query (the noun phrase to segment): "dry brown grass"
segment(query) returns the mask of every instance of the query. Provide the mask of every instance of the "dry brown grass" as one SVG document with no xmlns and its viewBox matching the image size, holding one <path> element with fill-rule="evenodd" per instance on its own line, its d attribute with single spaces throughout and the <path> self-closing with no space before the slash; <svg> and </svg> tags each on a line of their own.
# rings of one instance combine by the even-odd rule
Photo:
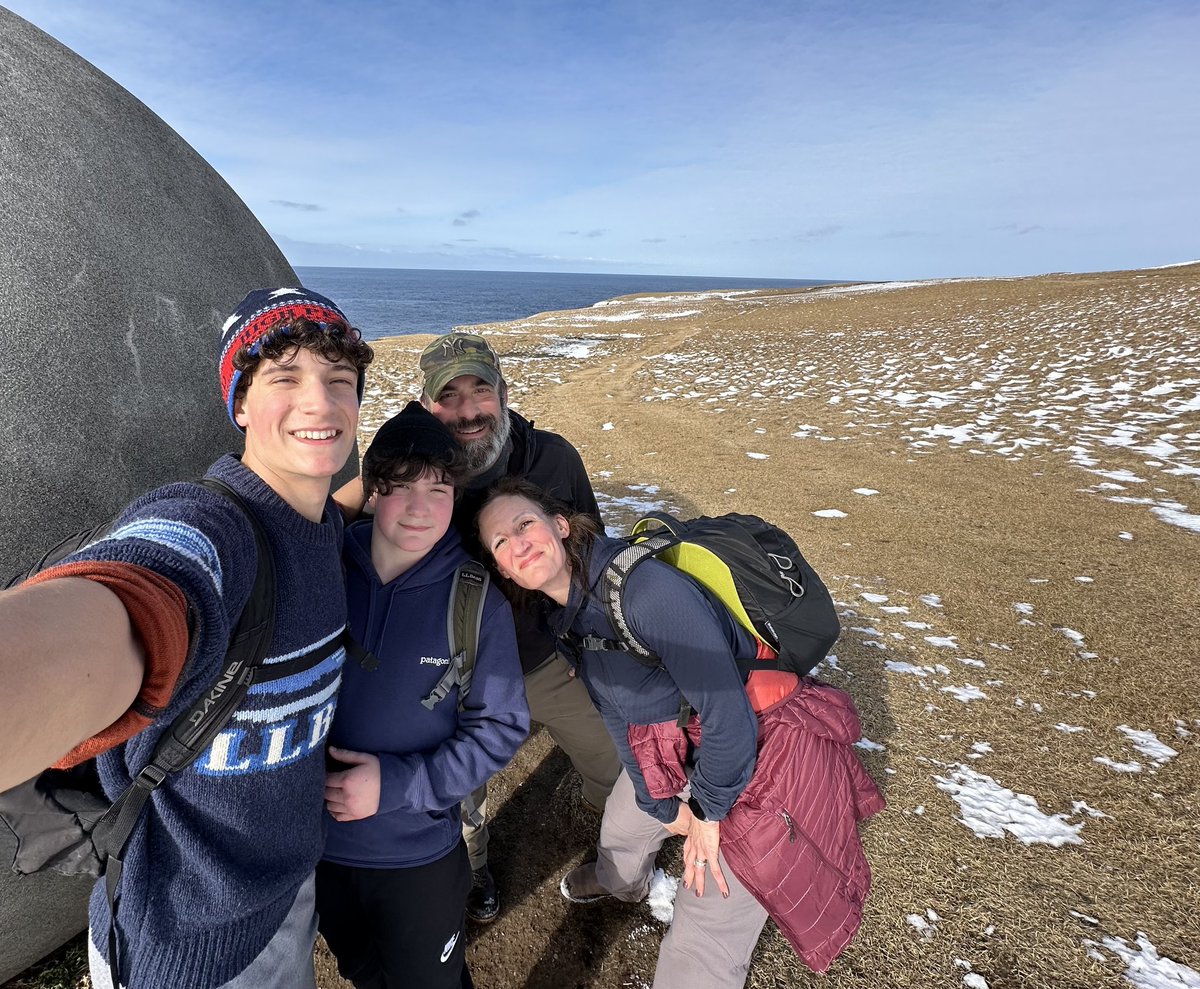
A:
<svg viewBox="0 0 1200 989">
<path fill-rule="evenodd" d="M 1120 984 L 1124 966 L 1110 949 L 1089 956 L 1088 941 L 1146 935 L 1161 955 L 1200 970 L 1200 834 L 1196 803 L 1200 766 L 1198 534 L 1160 520 L 1148 505 L 1114 502 L 1112 496 L 1199 507 L 1200 410 L 1182 407 L 1200 393 L 1200 267 L 1143 272 L 938 283 L 874 293 L 770 293 L 721 299 L 644 301 L 490 327 L 522 412 L 577 444 L 600 492 L 618 499 L 639 495 L 686 513 L 755 512 L 791 530 L 842 602 L 844 633 L 827 679 L 855 695 L 868 738 L 887 747 L 863 757 L 891 804 L 862 831 L 876 877 L 862 933 L 824 979 L 808 974 L 776 932 L 761 939 L 750 986 L 957 986 L 970 967 L 995 987 L 1096 987 Z M 593 930 L 578 937 L 578 909 L 559 906 L 551 874 L 492 930 L 476 934 L 470 956 L 482 986 L 649 985 L 659 927 L 638 910 L 591 913 Z M 1081 828 L 1083 844 L 1058 847 L 976 836 L 937 781 L 961 765 L 985 775 Z M 381 391 L 365 417 L 364 436 L 415 390 L 414 353 L 428 338 L 414 336 L 381 346 Z M 1159 766 L 1135 751 L 1117 725 L 1150 731 L 1180 754 Z M 536 916 L 546 935 L 519 935 L 530 901 L 544 903 Z M 941 918 L 927 940 L 905 918 L 930 910 Z M 981 687 L 988 699 L 961 704 L 940 687 Z M 1109 440 L 1124 433 L 1145 447 L 1164 436 L 1173 447 L 1147 453 Z M 1092 760 L 1141 761 L 1143 772 L 1124 775 Z M 910 614 L 887 614 L 860 595 L 878 593 Z M 925 677 L 887 672 L 885 659 L 925 668 Z M 971 425 L 971 438 L 957 443 L 937 427 Z M 546 839 L 539 831 L 513 841 L 515 855 Z M 958 649 L 937 648 L 924 636 L 954 637 Z M 1143 483 L 1090 473 L 1088 468 L 1136 475 Z M 811 512 L 839 507 L 847 517 L 821 520 Z M 1108 817 L 1071 813 L 1080 800 Z M 618 526 L 632 514 L 608 501 Z M 940 595 L 941 609 L 920 603 L 930 593 Z M 1033 605 L 1025 625 L 1013 604 Z M 911 630 L 903 621 L 929 622 L 932 630 Z M 1058 629 L 1082 633 L 1080 647 Z M 1173 381 L 1177 391 L 1145 396 Z"/>
<path fill-rule="evenodd" d="M 1200 970 L 1200 703 L 1199 536 L 1153 514 L 1171 502 L 1199 515 L 1200 406 L 1200 265 L 1155 271 L 926 284 L 876 293 L 803 292 L 630 303 L 489 327 L 522 412 L 577 444 L 616 526 L 628 525 L 634 495 L 688 514 L 747 510 L 792 531 L 841 604 L 844 632 L 826 678 L 856 697 L 866 738 L 885 747 L 862 755 L 890 805 L 862 829 L 875 880 L 861 933 L 825 977 L 811 975 L 771 927 L 760 942 L 749 986 L 959 987 L 969 965 L 993 988 L 1093 989 L 1125 984 L 1115 951 L 1088 943 L 1145 935 L 1163 957 Z M 572 907 L 556 892 L 560 873 L 589 854 L 596 827 L 577 812 L 578 783 L 544 734 L 535 734 L 497 784 L 493 858 L 507 903 L 498 923 L 473 933 L 468 955 L 479 986 L 493 989 L 649 986 L 662 928 L 639 906 Z M 1080 828 L 1083 843 L 1060 848 L 974 834 L 951 796 L 935 784 L 962 767 L 984 774 Z M 416 393 L 415 355 L 428 336 L 381 341 L 364 411 L 362 440 Z M 1159 766 L 1134 749 L 1118 725 L 1152 732 L 1179 754 Z M 982 688 L 988 699 L 961 703 L 941 687 Z M 1141 762 L 1141 773 L 1117 773 L 1094 758 Z M 907 917 L 939 917 L 927 938 Z M 886 661 L 912 664 L 926 675 L 888 671 Z M 1108 815 L 1094 818 L 1072 811 L 1076 800 Z M 957 649 L 938 647 L 924 636 L 954 637 Z M 341 986 L 325 959 L 322 986 Z M 887 595 L 890 614 L 861 595 Z M 813 516 L 827 507 L 845 511 L 844 519 Z M 660 863 L 679 874 L 676 851 Z"/>
</svg>

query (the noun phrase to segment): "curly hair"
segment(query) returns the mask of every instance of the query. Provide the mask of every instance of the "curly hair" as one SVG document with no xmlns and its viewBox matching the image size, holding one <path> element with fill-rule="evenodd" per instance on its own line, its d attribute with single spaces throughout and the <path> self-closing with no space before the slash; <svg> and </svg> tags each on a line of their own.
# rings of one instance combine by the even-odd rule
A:
<svg viewBox="0 0 1200 989">
<path fill-rule="evenodd" d="M 361 375 L 374 359 L 374 350 L 363 340 L 358 329 L 337 323 L 322 324 L 301 318 L 286 324 L 282 332 L 274 332 L 261 346 L 257 353 L 250 353 L 246 347 L 240 348 L 232 357 L 233 365 L 241 374 L 234 392 L 235 400 L 243 398 L 257 368 L 263 360 L 279 360 L 294 350 L 308 350 L 331 364 L 340 360 L 348 360 Z"/>
<path fill-rule="evenodd" d="M 458 499 L 469 476 L 466 455 L 462 450 L 456 450 L 441 456 L 417 453 L 402 457 L 383 457 L 369 448 L 362 462 L 362 476 L 364 495 L 368 498 L 373 494 L 386 497 L 396 485 L 417 480 L 429 471 L 443 482 L 454 486 L 454 497 Z"/>
</svg>

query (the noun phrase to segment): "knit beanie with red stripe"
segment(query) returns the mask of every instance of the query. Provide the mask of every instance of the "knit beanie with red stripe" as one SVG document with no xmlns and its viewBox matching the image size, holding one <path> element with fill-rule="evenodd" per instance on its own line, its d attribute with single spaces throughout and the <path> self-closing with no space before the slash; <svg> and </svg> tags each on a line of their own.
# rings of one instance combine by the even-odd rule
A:
<svg viewBox="0 0 1200 989">
<path fill-rule="evenodd" d="M 298 319 L 304 319 L 325 327 L 340 327 L 345 334 L 352 332 L 347 318 L 331 300 L 306 288 L 286 288 L 255 289 L 246 296 L 223 325 L 219 367 L 222 393 L 230 419 L 238 429 L 234 411 L 234 398 L 242 372 L 234 367 L 233 356 L 244 346 L 250 354 L 257 354 L 266 341 L 281 334 L 288 335 Z M 366 376 L 360 371 L 358 381 L 358 396 L 361 403 Z"/>
</svg>

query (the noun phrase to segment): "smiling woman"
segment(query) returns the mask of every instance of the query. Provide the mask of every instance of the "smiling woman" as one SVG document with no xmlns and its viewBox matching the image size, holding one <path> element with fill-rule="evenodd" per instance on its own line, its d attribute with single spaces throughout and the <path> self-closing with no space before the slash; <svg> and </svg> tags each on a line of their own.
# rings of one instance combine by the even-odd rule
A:
<svg viewBox="0 0 1200 989">
<path fill-rule="evenodd" d="M 597 861 L 574 868 L 562 879 L 561 893 L 576 904 L 612 897 L 633 902 L 647 897 L 658 850 L 670 834 L 685 837 L 683 885 L 696 895 L 677 898 L 672 923 L 659 951 L 655 989 L 707 986 L 740 989 L 769 911 L 808 966 L 824 972 L 860 926 L 870 875 L 855 824 L 883 807 L 882 797 L 857 760 L 852 745 L 859 737 L 857 714 L 845 693 L 775 668 L 743 674 L 738 663 L 759 658 L 758 644 L 724 607 L 677 569 L 654 559 L 629 572 L 623 593 L 629 630 L 661 659 L 645 662 L 616 647 L 617 633 L 599 587 L 610 562 L 628 543 L 599 535 L 584 517 L 567 517 L 551 500 L 525 481 L 508 478 L 495 484 L 478 517 L 481 540 L 503 578 L 556 603 L 551 623 L 577 647 L 576 666 L 616 745 L 624 769 L 605 807 Z"/>
<path fill-rule="evenodd" d="M 539 505 L 525 497 L 514 494 L 498 496 L 488 501 L 479 516 L 481 540 L 494 559 L 500 574 L 527 590 L 540 591 L 561 606 L 567 606 L 572 569 L 563 541 L 571 535 L 571 526 L 562 514 L 549 515 Z M 577 528 L 584 523 L 577 520 Z"/>
</svg>

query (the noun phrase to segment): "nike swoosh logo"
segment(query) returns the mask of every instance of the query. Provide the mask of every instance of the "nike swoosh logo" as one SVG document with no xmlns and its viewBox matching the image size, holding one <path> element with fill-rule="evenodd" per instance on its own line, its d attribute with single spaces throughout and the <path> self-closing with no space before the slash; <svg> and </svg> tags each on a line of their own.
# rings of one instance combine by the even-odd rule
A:
<svg viewBox="0 0 1200 989">
<path fill-rule="evenodd" d="M 459 937 L 459 933 L 456 932 L 450 940 L 446 944 L 443 950 L 440 961 L 444 963 L 448 960 L 453 951 Z"/>
</svg>

